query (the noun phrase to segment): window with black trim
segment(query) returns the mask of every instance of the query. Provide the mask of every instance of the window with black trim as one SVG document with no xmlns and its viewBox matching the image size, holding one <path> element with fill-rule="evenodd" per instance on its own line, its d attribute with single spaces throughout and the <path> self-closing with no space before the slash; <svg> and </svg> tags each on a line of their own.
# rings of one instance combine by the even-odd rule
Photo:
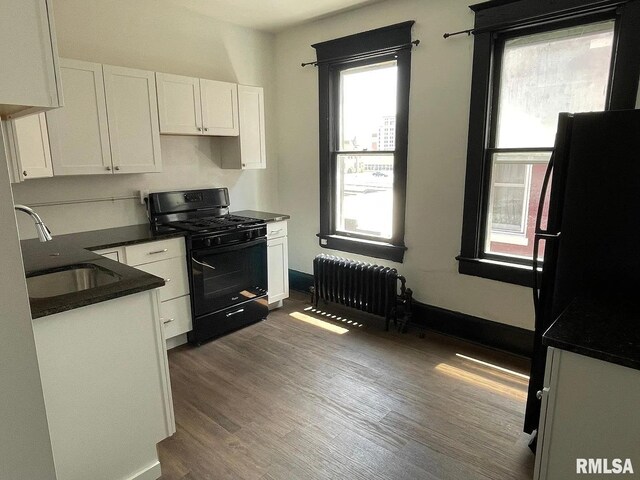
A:
<svg viewBox="0 0 640 480">
<path fill-rule="evenodd" d="M 579 112 L 631 108 L 635 106 L 640 70 L 640 0 L 621 1 L 527 0 L 514 1 L 503 0 L 471 6 L 476 13 L 473 73 L 462 242 L 459 272 L 524 285 L 531 285 L 534 232 L 542 181 L 553 149 L 559 112 Z M 548 213 L 542 211 L 542 224 Z"/>
<path fill-rule="evenodd" d="M 320 131 L 320 231 L 318 235 L 322 247 L 401 262 L 406 248 L 404 244 L 404 227 L 406 188 L 408 119 L 411 47 L 411 21 L 313 45 L 316 50 L 319 75 Z"/>
</svg>

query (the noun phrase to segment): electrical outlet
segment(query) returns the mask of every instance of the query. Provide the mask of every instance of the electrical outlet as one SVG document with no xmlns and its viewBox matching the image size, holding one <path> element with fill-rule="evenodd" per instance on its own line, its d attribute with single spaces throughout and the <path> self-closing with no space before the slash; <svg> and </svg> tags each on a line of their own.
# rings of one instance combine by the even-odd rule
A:
<svg viewBox="0 0 640 480">
<path fill-rule="evenodd" d="M 141 190 L 139 191 L 140 197 L 140 203 L 144 205 L 146 204 L 145 200 L 148 198 L 149 194 L 149 190 Z"/>
</svg>

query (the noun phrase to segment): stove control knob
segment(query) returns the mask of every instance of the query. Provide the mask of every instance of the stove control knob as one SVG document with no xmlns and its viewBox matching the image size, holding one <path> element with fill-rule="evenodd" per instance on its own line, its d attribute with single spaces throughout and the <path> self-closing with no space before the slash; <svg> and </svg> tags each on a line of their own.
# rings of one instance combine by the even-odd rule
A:
<svg viewBox="0 0 640 480">
<path fill-rule="evenodd" d="M 221 237 L 217 237 L 214 239 L 214 243 L 217 245 L 220 245 L 222 243 L 222 239 Z"/>
<path fill-rule="evenodd" d="M 206 238 L 208 239 L 205 239 L 205 245 L 206 247 L 210 247 L 212 243 L 212 240 L 210 238 Z"/>
<path fill-rule="evenodd" d="M 253 232 L 249 231 L 245 233 L 245 236 L 247 240 L 248 240 L 252 238 L 252 233 Z"/>
</svg>

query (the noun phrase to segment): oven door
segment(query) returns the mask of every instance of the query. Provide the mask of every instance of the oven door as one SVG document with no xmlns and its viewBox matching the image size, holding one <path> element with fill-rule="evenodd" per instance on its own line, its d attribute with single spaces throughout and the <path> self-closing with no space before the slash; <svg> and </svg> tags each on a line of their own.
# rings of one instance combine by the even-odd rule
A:
<svg viewBox="0 0 640 480">
<path fill-rule="evenodd" d="M 191 255 L 192 295 L 194 308 L 196 316 L 206 315 L 256 298 L 265 296 L 267 292 L 267 243 L 265 238 L 232 245 L 204 249 L 192 250 Z"/>
</svg>

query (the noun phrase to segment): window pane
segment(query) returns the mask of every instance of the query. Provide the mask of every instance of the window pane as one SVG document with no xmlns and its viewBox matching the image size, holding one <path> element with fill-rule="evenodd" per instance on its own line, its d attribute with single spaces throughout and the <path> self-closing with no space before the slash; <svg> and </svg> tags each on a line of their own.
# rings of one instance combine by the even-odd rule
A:
<svg viewBox="0 0 640 480">
<path fill-rule="evenodd" d="M 343 232 L 379 237 L 385 239 L 390 239 L 392 235 L 393 203 L 393 176 L 394 156 L 390 154 L 378 155 L 337 155 L 337 189 L 336 230 Z"/>
<path fill-rule="evenodd" d="M 340 88 L 341 94 L 339 151 L 373 151 L 382 150 L 391 151 L 395 150 L 396 99 L 397 69 L 396 60 L 362 67 L 347 69 L 340 72 Z"/>
<path fill-rule="evenodd" d="M 532 258 L 536 215 L 544 176 L 550 156 L 550 152 L 518 152 L 516 153 L 494 153 L 492 159 L 491 194 L 487 218 L 485 253 Z M 545 206 L 541 225 L 545 226 L 548 213 Z M 541 247 L 540 258 L 544 252 Z"/>
<path fill-rule="evenodd" d="M 578 112 L 603 110 L 605 106 L 613 42 L 614 24 L 612 20 L 604 22 L 514 38 L 505 42 L 501 68 L 496 139 L 496 147 L 502 148 L 515 147 L 553 147 L 559 112 Z"/>
</svg>

